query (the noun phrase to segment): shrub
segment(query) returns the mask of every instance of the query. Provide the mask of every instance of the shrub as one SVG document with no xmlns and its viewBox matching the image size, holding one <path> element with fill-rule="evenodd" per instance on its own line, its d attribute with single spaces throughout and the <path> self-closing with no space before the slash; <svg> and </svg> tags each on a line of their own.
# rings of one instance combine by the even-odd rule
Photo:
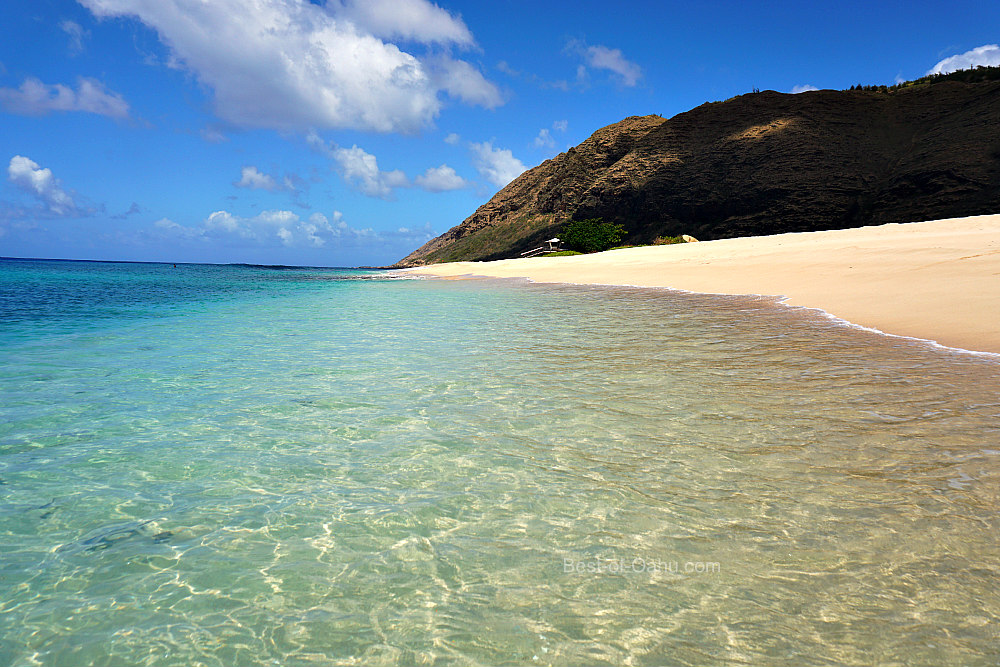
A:
<svg viewBox="0 0 1000 667">
<path fill-rule="evenodd" d="M 552 252 L 539 255 L 536 255 L 536 257 L 549 257 L 570 256 L 578 255 L 583 254 L 577 251 L 571 250 L 564 250 L 562 251 Z"/>
<path fill-rule="evenodd" d="M 597 252 L 606 250 L 620 243 L 625 234 L 624 228 L 621 224 L 605 223 L 599 218 L 588 219 L 569 222 L 562 230 L 560 237 L 565 244 L 571 248 L 583 252 Z"/>
</svg>

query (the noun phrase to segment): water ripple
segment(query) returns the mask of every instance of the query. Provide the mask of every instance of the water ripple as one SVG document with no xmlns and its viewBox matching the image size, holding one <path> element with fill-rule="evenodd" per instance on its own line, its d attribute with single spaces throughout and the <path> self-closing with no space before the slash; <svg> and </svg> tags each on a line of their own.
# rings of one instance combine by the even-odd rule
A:
<svg viewBox="0 0 1000 667">
<path fill-rule="evenodd" d="M 1000 484 L 998 362 L 841 326 L 827 319 L 776 307 L 771 301 L 622 289 L 421 281 L 324 281 L 286 276 L 257 291 L 201 297 L 159 313 L 27 331 L 15 326 L 2 349 L 0 430 L 0 664 L 285 665 L 432 664 L 647 665 L 995 665 L 1000 617 L 997 512 Z"/>
</svg>

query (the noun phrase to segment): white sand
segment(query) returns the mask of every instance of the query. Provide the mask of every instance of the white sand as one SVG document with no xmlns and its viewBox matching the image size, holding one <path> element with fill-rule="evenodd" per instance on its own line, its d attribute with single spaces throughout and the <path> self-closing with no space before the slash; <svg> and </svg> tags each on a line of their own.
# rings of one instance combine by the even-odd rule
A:
<svg viewBox="0 0 1000 667">
<path fill-rule="evenodd" d="M 787 297 L 787 304 L 820 309 L 848 321 L 893 334 L 933 340 L 945 346 L 1000 353 L 1000 214 L 964 218 L 833 231 L 799 233 L 625 249 L 589 255 L 438 264 L 409 270 L 438 277 L 520 277 L 539 282 L 550 282 L 665 287 L 705 293 L 774 295 Z"/>
</svg>

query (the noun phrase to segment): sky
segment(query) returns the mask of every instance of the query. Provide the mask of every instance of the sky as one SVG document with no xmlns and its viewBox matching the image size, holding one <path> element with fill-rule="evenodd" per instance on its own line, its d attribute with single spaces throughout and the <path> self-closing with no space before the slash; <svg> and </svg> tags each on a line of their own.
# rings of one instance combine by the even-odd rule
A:
<svg viewBox="0 0 1000 667">
<path fill-rule="evenodd" d="M 702 104 L 761 89 L 788 93 L 887 84 L 981 64 L 1000 65 L 1000 2 L 847 1 L 831 2 L 602 2 L 370 0 L 5 0 L 0 5 L 0 168 L 0 256 L 135 261 L 246 263 L 322 266 L 376 266 L 390 264 L 465 219 L 520 173 L 583 141 L 599 128 L 632 115 L 672 116 Z"/>
</svg>

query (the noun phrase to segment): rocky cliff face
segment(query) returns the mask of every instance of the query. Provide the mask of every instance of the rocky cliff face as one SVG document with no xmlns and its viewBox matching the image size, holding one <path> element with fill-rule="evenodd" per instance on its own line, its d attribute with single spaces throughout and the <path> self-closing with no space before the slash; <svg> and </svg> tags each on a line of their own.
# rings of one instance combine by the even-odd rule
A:
<svg viewBox="0 0 1000 667">
<path fill-rule="evenodd" d="M 599 130 L 580 145 L 522 174 L 463 222 L 406 257 L 396 266 L 410 266 L 445 261 L 511 258 L 556 234 L 567 220 L 598 217 L 625 225 L 628 243 L 647 243 L 661 235 L 691 234 L 701 240 L 923 220 L 1000 212 L 1000 80 L 973 82 L 946 80 L 887 90 L 816 91 L 794 95 L 765 91 L 705 105 L 666 120 L 658 116 L 632 117 Z"/>
</svg>

